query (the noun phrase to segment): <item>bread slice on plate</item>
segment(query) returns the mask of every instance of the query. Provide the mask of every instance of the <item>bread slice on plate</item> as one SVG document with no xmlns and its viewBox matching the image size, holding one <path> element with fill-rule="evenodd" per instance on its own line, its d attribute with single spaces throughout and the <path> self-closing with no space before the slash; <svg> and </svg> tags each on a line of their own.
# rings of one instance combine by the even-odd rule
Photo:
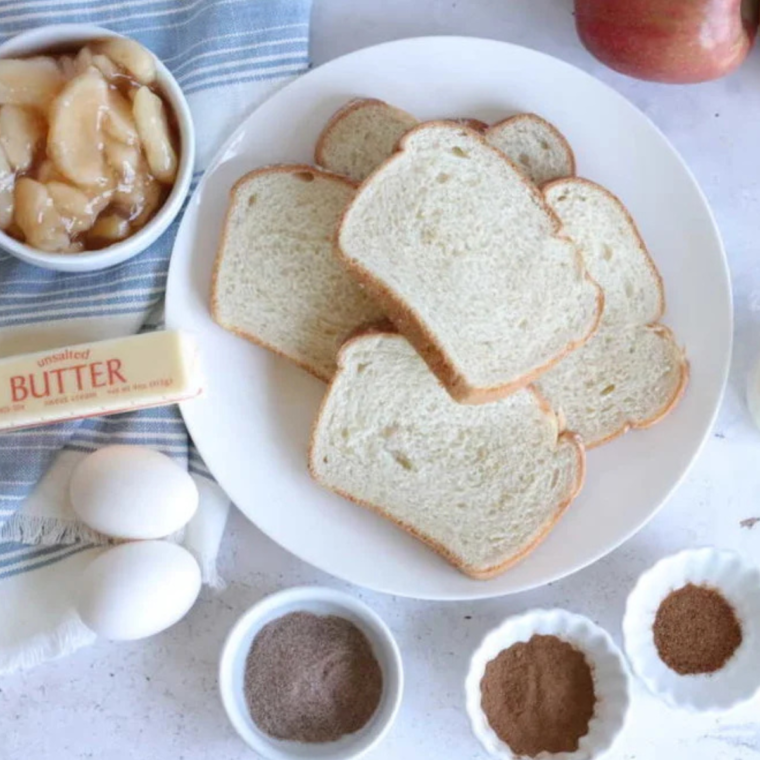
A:
<svg viewBox="0 0 760 760">
<path fill-rule="evenodd" d="M 560 223 L 533 184 L 502 154 L 472 130 L 447 122 L 432 122 L 418 126 L 401 138 L 400 149 L 363 184 L 346 211 L 338 232 L 338 252 L 345 264 L 417 349 L 454 399 L 469 404 L 495 400 L 522 388 L 590 338 L 600 318 L 603 297 L 597 284 L 588 275 L 577 247 L 560 233 Z"/>
<path fill-rule="evenodd" d="M 578 178 L 571 178 L 552 183 L 544 188 L 545 199 L 562 222 L 564 232 L 578 244 L 591 275 L 604 290 L 605 300 L 602 320 L 604 324 L 645 324 L 655 322 L 661 318 L 665 309 L 664 285 L 661 276 L 630 214 L 621 201 L 607 189 L 589 180 Z"/>
<path fill-rule="evenodd" d="M 602 326 L 590 341 L 541 378 L 537 384 L 540 391 L 564 417 L 567 425 L 581 436 L 587 447 L 595 447 L 612 440 L 631 428 L 647 428 L 658 422 L 674 407 L 684 391 L 688 376 L 688 365 L 683 352 L 671 331 L 663 325 Z"/>
<path fill-rule="evenodd" d="M 309 454 L 310 473 L 321 485 L 387 518 L 436 550 L 463 572 L 475 578 L 489 578 L 501 572 L 528 554 L 548 533 L 581 488 L 585 469 L 584 449 L 575 435 L 561 430 L 557 416 L 531 386 L 495 403 L 476 407 L 458 404 L 446 393 L 411 346 L 400 334 L 370 332 L 350 339 L 340 352 L 339 368 L 330 385 L 314 427 Z"/>
<path fill-rule="evenodd" d="M 256 170 L 242 177 L 231 190 L 229 207 L 217 256 L 212 286 L 211 309 L 214 320 L 228 330 L 290 359 L 321 379 L 329 380 L 335 369 L 337 351 L 347 336 L 359 326 L 382 318 L 382 313 L 337 261 L 333 249 L 333 240 L 339 218 L 356 191 L 349 180 L 306 165 L 290 165 Z"/>
<path fill-rule="evenodd" d="M 414 116 L 381 100 L 368 98 L 351 100 L 333 115 L 318 138 L 315 153 L 315 163 L 333 172 L 344 175 L 358 182 L 362 181 L 394 153 L 402 136 L 420 123 Z M 575 157 L 567 140 L 556 127 L 538 115 L 526 113 L 510 117 L 490 126 L 479 119 L 454 117 L 446 120 L 484 134 L 490 143 L 503 152 L 522 169 L 536 185 L 575 175 Z"/>
<path fill-rule="evenodd" d="M 575 172 L 575 157 L 570 145 L 562 133 L 552 124 L 535 114 L 526 113 L 514 116 L 494 124 L 486 130 L 485 137 L 489 143 L 503 152 L 522 169 L 535 184 L 540 185 L 553 180 L 573 176 Z"/>
<path fill-rule="evenodd" d="M 358 182 L 363 180 L 380 164 L 394 152 L 401 137 L 410 129 L 418 124 L 418 120 L 413 116 L 378 99 L 356 99 L 349 102 L 332 116 L 317 141 L 315 152 L 315 162 L 333 172 L 344 175 Z"/>
<path fill-rule="evenodd" d="M 587 447 L 594 447 L 614 439 L 630 428 L 646 428 L 658 422 L 677 404 L 686 387 L 689 371 L 688 363 L 672 332 L 657 322 L 665 308 L 662 279 L 633 221 L 623 204 L 609 191 L 587 180 L 566 179 L 545 186 L 545 197 L 562 221 L 567 234 L 579 244 L 591 274 L 605 291 L 605 301 L 601 327 L 591 340 L 540 378 L 536 384 L 555 409 L 563 413 L 568 427 L 581 435 Z"/>
</svg>

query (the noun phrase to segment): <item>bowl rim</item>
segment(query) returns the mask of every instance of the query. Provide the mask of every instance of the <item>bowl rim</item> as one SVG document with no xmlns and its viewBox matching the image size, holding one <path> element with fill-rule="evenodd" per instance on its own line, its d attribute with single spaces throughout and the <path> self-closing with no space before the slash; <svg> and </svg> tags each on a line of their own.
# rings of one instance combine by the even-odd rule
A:
<svg viewBox="0 0 760 760">
<path fill-rule="evenodd" d="M 128 238 L 101 249 L 79 253 L 52 253 L 38 250 L 0 230 L 0 249 L 27 263 L 51 270 L 74 272 L 96 271 L 117 265 L 142 253 L 163 234 L 180 212 L 193 179 L 196 152 L 194 124 L 188 101 L 175 77 L 158 56 L 151 51 L 156 61 L 159 84 L 176 117 L 181 140 L 177 176 L 170 192 L 160 209 L 146 225 Z M 14 35 L 0 44 L 0 59 L 20 54 L 28 55 L 55 44 L 54 37 L 73 42 L 107 38 L 133 38 L 100 25 L 85 23 L 64 23 L 37 26 Z"/>
<path fill-rule="evenodd" d="M 265 739 L 252 738 L 250 734 L 242 729 L 243 721 L 237 702 L 233 698 L 232 676 L 234 658 L 240 648 L 240 636 L 255 626 L 261 618 L 273 612 L 301 602 L 325 602 L 344 609 L 363 621 L 373 632 L 378 645 L 383 649 L 388 658 L 389 666 L 394 674 L 393 689 L 386 693 L 389 703 L 385 718 L 375 726 L 373 737 L 353 754 L 341 754 L 340 758 L 358 758 L 377 746 L 390 730 L 398 714 L 404 691 L 404 673 L 402 657 L 394 635 L 383 619 L 365 603 L 346 592 L 318 585 L 303 585 L 283 589 L 266 595 L 249 607 L 236 619 L 225 638 L 219 658 L 218 673 L 218 689 L 226 715 L 238 735 L 247 745 L 264 757 L 279 760 L 290 756 L 284 743 L 276 746 Z M 305 757 L 293 754 L 294 760 Z M 320 756 L 328 760 L 328 755 Z M 342 750 L 348 749 L 344 744 Z"/>
</svg>

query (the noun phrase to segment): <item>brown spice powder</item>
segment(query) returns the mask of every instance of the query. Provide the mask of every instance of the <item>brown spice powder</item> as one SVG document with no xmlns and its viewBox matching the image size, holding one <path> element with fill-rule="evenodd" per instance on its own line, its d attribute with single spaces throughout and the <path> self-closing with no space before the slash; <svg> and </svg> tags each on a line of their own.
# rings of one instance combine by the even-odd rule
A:
<svg viewBox="0 0 760 760">
<path fill-rule="evenodd" d="M 690 583 L 668 595 L 661 603 L 656 614 L 653 628 L 654 640 L 659 656 L 668 667 L 681 675 L 711 673 L 721 669 L 732 656 L 742 641 L 742 630 L 734 609 L 716 589 Z"/>
<path fill-rule="evenodd" d="M 319 616 L 305 612 L 295 612 L 283 616 L 265 625 L 255 638 L 247 658 L 244 684 L 246 701 L 252 718 L 259 728 L 269 735 L 279 739 L 313 743 L 330 742 L 361 729 L 375 713 L 381 698 L 383 685 L 381 669 L 364 634 L 352 622 L 337 616 Z"/>
<path fill-rule="evenodd" d="M 534 757 L 544 751 L 552 753 L 577 751 L 581 737 L 587 734 L 596 701 L 592 673 L 584 654 L 556 636 L 535 635 L 527 642 L 514 644 L 488 663 L 481 685 L 481 704 L 489 723 L 500 739 L 506 743 L 516 755 Z"/>
</svg>

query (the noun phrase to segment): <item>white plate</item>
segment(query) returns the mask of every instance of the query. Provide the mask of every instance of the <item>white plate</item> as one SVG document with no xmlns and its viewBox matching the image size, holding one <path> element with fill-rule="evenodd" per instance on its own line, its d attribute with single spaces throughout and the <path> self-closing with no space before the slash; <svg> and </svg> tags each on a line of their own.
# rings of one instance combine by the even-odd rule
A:
<svg viewBox="0 0 760 760">
<path fill-rule="evenodd" d="M 270 537 L 307 562 L 353 583 L 393 594 L 420 598 L 457 599 L 497 596 L 539 586 L 580 569 L 614 549 L 648 521 L 684 475 L 712 427 L 726 381 L 732 333 L 732 310 L 728 272 L 720 238 L 706 200 L 680 157 L 647 118 L 614 91 L 579 70 L 539 52 L 495 41 L 446 37 L 402 40 L 363 50 L 321 66 L 278 92 L 249 117 L 222 149 L 190 203 L 177 236 L 168 283 L 167 316 L 170 326 L 195 332 L 201 347 L 207 378 L 207 397 L 182 406 L 186 422 L 207 464 L 239 508 Z M 315 486 L 306 469 L 307 440 L 324 385 L 288 363 L 222 330 L 211 321 L 207 304 L 213 259 L 230 186 L 242 173 L 265 164 L 311 160 L 316 137 L 331 113 L 355 95 L 382 98 L 423 118 L 466 116 L 491 121 L 519 111 L 535 111 L 558 125 L 576 151 L 579 173 L 605 185 L 621 197 L 635 217 L 665 280 L 668 302 L 666 320 L 687 348 L 693 374 L 684 399 L 675 412 L 653 430 L 633 433 L 589 455 L 586 488 L 545 542 L 522 563 L 490 582 L 470 580 L 388 522 Z"/>
</svg>

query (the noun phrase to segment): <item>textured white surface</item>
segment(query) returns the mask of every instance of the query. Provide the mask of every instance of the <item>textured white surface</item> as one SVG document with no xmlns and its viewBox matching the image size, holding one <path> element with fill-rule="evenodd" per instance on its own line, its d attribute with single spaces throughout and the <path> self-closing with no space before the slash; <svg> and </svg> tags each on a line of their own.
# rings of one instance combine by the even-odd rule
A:
<svg viewBox="0 0 760 760">
<path fill-rule="evenodd" d="M 579 45 L 573 27 L 570 0 L 315 0 L 312 53 L 316 64 L 355 49 L 394 38 L 445 33 L 487 36 L 537 48 L 586 69 L 622 92 L 659 125 L 687 160 L 710 200 L 722 230 L 732 270 L 736 316 L 736 346 L 729 388 L 715 432 L 680 489 L 647 528 L 616 552 L 590 568 L 542 590 L 497 600 L 455 604 L 414 602 L 349 589 L 379 612 L 398 636 L 407 675 L 406 695 L 395 728 L 367 760 L 486 760 L 470 730 L 464 709 L 463 680 L 470 654 L 485 633 L 507 615 L 537 606 L 561 606 L 586 615 L 608 629 L 619 644 L 624 601 L 638 574 L 669 552 L 710 543 L 740 551 L 748 560 L 760 556 L 760 524 L 742 528 L 740 521 L 760 516 L 760 434 L 752 426 L 744 401 L 745 377 L 760 348 L 760 275 L 758 242 L 760 142 L 760 49 L 737 74 L 716 83 L 687 87 L 668 87 L 629 80 L 598 65 Z M 0 681 L 0 760 L 80 760 L 103 757 L 114 760 L 151 757 L 175 760 L 243 760 L 254 757 L 227 723 L 216 690 L 216 665 L 223 638 L 238 615 L 267 592 L 303 582 L 349 588 L 295 560 L 263 537 L 237 513 L 231 519 L 222 552 L 221 571 L 231 584 L 223 594 L 202 599 L 182 623 L 151 640 L 121 645 L 102 642 L 67 659 Z M 610 757 L 621 760 L 748 760 L 760 756 L 759 699 L 718 718 L 671 712 L 635 682 L 629 722 Z M 615 493 L 610 494 L 610 509 L 615 509 Z"/>
</svg>

